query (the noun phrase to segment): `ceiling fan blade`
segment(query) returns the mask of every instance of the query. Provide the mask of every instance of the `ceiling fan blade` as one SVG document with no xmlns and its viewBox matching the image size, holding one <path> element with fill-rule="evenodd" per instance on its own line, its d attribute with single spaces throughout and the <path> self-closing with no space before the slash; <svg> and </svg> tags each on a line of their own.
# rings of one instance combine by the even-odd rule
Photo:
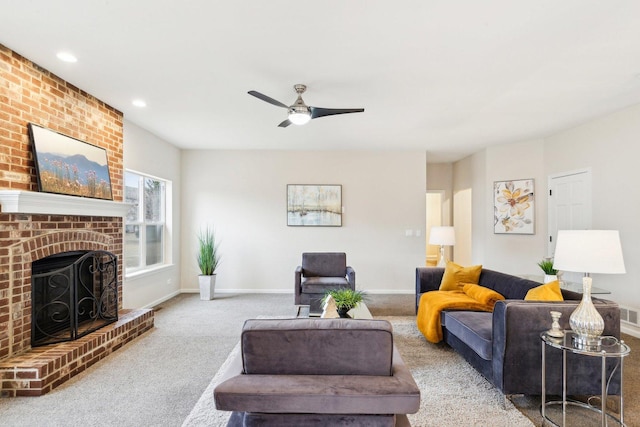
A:
<svg viewBox="0 0 640 427">
<path fill-rule="evenodd" d="M 285 108 L 289 108 L 288 106 L 270 97 L 256 91 L 252 90 L 247 93 L 249 94 L 260 99 L 273 105 Z"/>
<path fill-rule="evenodd" d="M 285 120 L 278 125 L 278 127 L 282 127 L 284 128 L 292 124 L 292 122 L 287 119 Z"/>
<path fill-rule="evenodd" d="M 364 112 L 364 108 L 348 109 L 334 109 L 315 107 L 310 107 L 311 111 L 311 118 L 313 119 L 326 116 L 342 114 Z"/>
</svg>

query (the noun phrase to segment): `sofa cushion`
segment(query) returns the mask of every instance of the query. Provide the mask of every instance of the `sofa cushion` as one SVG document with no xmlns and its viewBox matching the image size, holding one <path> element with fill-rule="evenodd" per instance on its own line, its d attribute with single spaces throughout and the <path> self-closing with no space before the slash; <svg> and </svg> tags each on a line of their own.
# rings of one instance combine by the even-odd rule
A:
<svg viewBox="0 0 640 427">
<path fill-rule="evenodd" d="M 325 294 L 329 289 L 346 288 L 350 287 L 350 286 L 346 278 L 336 277 L 310 277 L 302 279 L 301 285 L 301 293 Z"/>
<path fill-rule="evenodd" d="M 215 406 L 219 410 L 270 413 L 345 414 L 404 414 L 417 412 L 420 406 L 420 392 L 408 368 L 394 345 L 393 354 L 392 375 L 252 375 L 242 373 L 242 356 L 240 352 L 222 375 L 222 380 L 214 389 Z M 319 353 L 315 360 L 322 360 L 334 348 L 328 348 Z M 348 346 L 342 346 L 340 354 L 344 359 L 349 359 Z M 310 320 L 319 325 L 333 320 Z M 367 322 L 357 320 L 341 319 L 347 322 Z M 370 319 L 368 322 L 385 322 Z"/>
<path fill-rule="evenodd" d="M 416 316 L 416 323 L 418 328 L 429 342 L 436 343 L 440 342 L 444 337 L 444 333 L 442 323 L 442 313 L 446 311 L 481 311 L 490 312 L 493 310 L 495 303 L 490 304 L 485 304 L 481 303 L 460 291 L 432 291 L 422 295 L 418 312 Z"/>
<path fill-rule="evenodd" d="M 249 374 L 296 375 L 357 375 L 388 376 L 392 375 L 393 335 L 390 323 L 383 320 L 328 319 L 320 321 L 316 319 L 252 319 L 245 322 L 241 336 L 241 349 L 243 360 L 243 373 Z"/>
<path fill-rule="evenodd" d="M 488 360 L 492 360 L 492 320 L 493 314 L 489 312 L 459 311 L 445 311 L 443 314 L 443 325 L 449 333 L 454 335 L 476 352 L 483 359 Z"/>
<path fill-rule="evenodd" d="M 529 289 L 539 286 L 540 283 L 508 274 L 487 269 L 483 269 L 477 283 L 482 286 L 495 290 L 507 299 L 518 299 L 523 300 Z"/>
<path fill-rule="evenodd" d="M 558 279 L 540 286 L 530 289 L 525 296 L 524 300 L 551 301 L 563 301 L 563 298 Z"/>
<path fill-rule="evenodd" d="M 346 276 L 346 253 L 302 253 L 302 273 L 304 277 L 312 277 L 317 276 L 328 277 L 326 276 L 342 277 Z"/>
<path fill-rule="evenodd" d="M 439 289 L 442 291 L 451 291 L 462 290 L 464 283 L 468 283 L 477 284 L 482 270 L 482 265 L 479 265 L 464 267 L 453 262 L 449 261 L 446 266 Z"/>
</svg>

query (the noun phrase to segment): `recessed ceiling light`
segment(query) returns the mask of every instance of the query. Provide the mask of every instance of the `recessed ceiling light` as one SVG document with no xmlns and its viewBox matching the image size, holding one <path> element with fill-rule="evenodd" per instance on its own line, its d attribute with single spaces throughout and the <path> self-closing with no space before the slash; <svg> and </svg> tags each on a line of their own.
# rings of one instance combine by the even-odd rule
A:
<svg viewBox="0 0 640 427">
<path fill-rule="evenodd" d="M 77 58 L 72 54 L 68 52 L 62 51 L 57 53 L 57 58 L 64 62 L 73 63 L 77 62 Z"/>
<path fill-rule="evenodd" d="M 147 106 L 145 105 L 147 105 L 145 101 L 141 99 L 136 99 L 132 101 L 132 103 L 134 106 L 142 108 Z"/>
</svg>

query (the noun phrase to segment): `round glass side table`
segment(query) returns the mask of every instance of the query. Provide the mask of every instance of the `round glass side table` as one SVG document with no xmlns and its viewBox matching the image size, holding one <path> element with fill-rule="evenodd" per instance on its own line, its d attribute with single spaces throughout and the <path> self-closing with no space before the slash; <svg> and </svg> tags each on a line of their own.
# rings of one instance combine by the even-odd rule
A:
<svg viewBox="0 0 640 427">
<path fill-rule="evenodd" d="M 574 345 L 574 332 L 570 330 L 564 330 L 564 337 L 558 338 L 549 336 L 546 331 L 540 334 L 542 342 L 542 367 L 541 414 L 544 420 L 563 427 L 575 424 L 566 424 L 569 417 L 567 406 L 572 406 L 596 412 L 601 414 L 601 426 L 608 426 L 607 421 L 614 421 L 618 425 L 624 426 L 623 367 L 623 358 L 630 353 L 630 348 L 621 340 L 612 336 L 602 336 L 599 347 L 593 348 L 579 348 Z M 601 408 L 590 404 L 567 399 L 567 353 L 579 354 L 588 357 L 601 357 Z M 546 350 L 548 346 L 562 351 L 562 400 L 546 401 Z M 620 418 L 616 418 L 611 414 L 607 413 L 606 406 L 608 391 L 608 379 L 606 373 L 606 361 L 610 358 L 619 359 L 618 364 L 611 373 L 609 379 L 614 375 L 618 366 L 620 370 Z M 555 421 L 548 416 L 547 409 L 553 405 L 562 405 L 562 419 Z"/>
</svg>

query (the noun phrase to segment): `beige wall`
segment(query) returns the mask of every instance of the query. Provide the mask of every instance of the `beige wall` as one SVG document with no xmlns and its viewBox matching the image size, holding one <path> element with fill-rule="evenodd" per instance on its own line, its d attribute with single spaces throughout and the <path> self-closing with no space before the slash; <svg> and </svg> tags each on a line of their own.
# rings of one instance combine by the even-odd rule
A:
<svg viewBox="0 0 640 427">
<path fill-rule="evenodd" d="M 223 291 L 293 292 L 294 269 L 300 262 L 301 253 L 305 251 L 345 251 L 349 264 L 355 268 L 357 288 L 372 292 L 414 292 L 415 267 L 424 264 L 425 250 L 424 237 L 426 177 L 426 156 L 424 152 L 362 151 L 355 152 L 343 151 L 310 152 L 296 151 L 183 151 L 182 166 L 183 211 L 182 266 L 182 291 L 195 290 L 198 271 L 195 263 L 196 235 L 199 228 L 208 224 L 214 224 L 221 242 L 222 264 L 219 268 L 216 289 Z M 344 213 L 342 227 L 287 227 L 286 222 L 286 184 L 342 184 Z M 407 238 L 405 230 L 412 230 L 414 235 Z M 420 236 L 415 236 L 415 230 L 420 230 Z"/>
<path fill-rule="evenodd" d="M 486 149 L 486 186 L 488 190 L 483 200 L 478 202 L 485 204 L 486 220 L 481 226 L 485 229 L 486 238 L 484 247 L 487 254 L 485 262 L 489 268 L 513 274 L 540 274 L 539 268 L 536 264 L 547 255 L 546 240 L 547 209 L 546 208 L 547 180 L 544 170 L 544 148 L 541 140 L 493 146 Z M 515 234 L 494 234 L 493 217 L 494 197 L 492 189 L 495 181 L 528 179 L 534 178 L 535 235 Z"/>
<path fill-rule="evenodd" d="M 177 148 L 142 128 L 130 122 L 124 120 L 124 168 L 132 170 L 170 181 L 171 185 L 167 190 L 173 205 L 167 208 L 168 232 L 167 241 L 173 242 L 165 247 L 165 255 L 169 265 L 153 271 L 135 275 L 125 276 L 123 290 L 123 307 L 129 308 L 152 307 L 180 292 L 180 270 L 181 258 L 180 244 L 181 236 L 180 229 L 181 219 L 180 215 L 181 199 L 181 177 L 180 163 L 181 151 Z"/>
<path fill-rule="evenodd" d="M 640 169 L 637 162 L 640 157 L 640 104 L 590 122 L 584 125 L 555 135 L 546 139 L 544 143 L 545 157 L 545 174 L 550 175 L 578 169 L 592 168 L 592 229 L 619 229 L 627 273 L 622 275 L 593 275 L 594 286 L 604 287 L 612 291 L 611 298 L 623 305 L 640 311 L 640 223 L 639 219 L 640 203 L 638 184 L 640 180 Z"/>
<path fill-rule="evenodd" d="M 344 250 L 358 273 L 358 287 L 374 292 L 413 292 L 415 267 L 425 263 L 425 191 L 447 186 L 449 171 L 441 166 L 426 165 L 425 152 L 335 152 L 257 151 L 184 151 L 179 167 L 180 152 L 125 121 L 125 166 L 163 177 L 169 169 L 181 197 L 183 233 L 180 239 L 183 257 L 178 261 L 180 251 L 174 248 L 174 266 L 156 277 L 150 276 L 135 281 L 125 280 L 131 302 L 136 292 L 145 306 L 157 295 L 196 290 L 195 235 L 200 225 L 215 223 L 222 239 L 223 263 L 219 272 L 218 290 L 291 292 L 293 272 L 302 251 Z M 636 164 L 640 149 L 640 106 L 635 106 L 543 139 L 490 147 L 453 164 L 450 174 L 454 224 L 469 223 L 469 227 L 456 227 L 458 241 L 466 241 L 470 249 L 455 253 L 455 260 L 463 264 L 479 263 L 491 268 L 515 274 L 538 274 L 537 261 L 546 254 L 547 216 L 547 177 L 558 173 L 587 168 L 593 171 L 593 228 L 611 228 L 620 230 L 627 270 L 625 275 L 594 276 L 595 283 L 612 291 L 610 298 L 625 306 L 639 310 L 640 254 L 640 227 L 637 220 L 640 204 L 634 190 L 640 174 Z M 302 228 L 286 226 L 286 183 L 334 183 L 343 184 L 344 226 L 339 228 Z M 536 197 L 536 235 L 493 235 L 493 180 L 534 178 Z M 421 230 L 421 237 L 405 237 L 405 230 Z M 168 170 L 157 159 L 157 154 L 172 165 Z M 148 152 L 154 152 L 154 162 L 149 161 Z M 457 197 L 463 197 L 464 202 L 455 203 Z M 171 280 L 174 286 L 166 286 L 166 280 Z"/>
<path fill-rule="evenodd" d="M 623 275 L 594 275 L 594 285 L 610 290 L 612 294 L 605 296 L 624 306 L 640 311 L 640 295 L 638 291 L 640 279 L 640 248 L 640 223 L 637 216 L 640 211 L 640 198 L 636 197 L 640 171 L 637 160 L 640 154 L 640 105 L 637 105 L 543 139 L 490 147 L 455 163 L 453 175 L 454 201 L 454 226 L 465 214 L 464 209 L 456 203 L 456 196 L 470 188 L 473 195 L 471 219 L 471 259 L 461 260 L 456 252 L 456 260 L 464 264 L 482 264 L 486 267 L 514 274 L 541 274 L 535 263 L 547 254 L 547 210 L 548 176 L 588 168 L 592 170 L 592 229 L 616 229 L 620 231 L 627 273 Z M 492 226 L 493 204 L 492 191 L 493 181 L 534 177 L 536 200 L 536 231 L 534 235 L 494 235 Z M 623 324 L 624 331 L 640 337 L 640 330 Z"/>
<path fill-rule="evenodd" d="M 453 163 L 427 163 L 427 190 L 450 190 L 452 185 Z"/>
<path fill-rule="evenodd" d="M 480 264 L 488 268 L 512 274 L 539 274 L 539 267 L 535 264 L 546 256 L 546 196 L 547 182 L 544 170 L 544 148 L 541 140 L 493 146 L 457 162 L 454 166 L 454 192 L 459 193 L 471 188 L 472 201 L 471 205 L 473 211 L 471 215 L 472 237 L 471 263 Z M 535 182 L 534 194 L 535 200 L 535 235 L 508 234 L 495 234 L 493 223 L 493 185 L 495 181 L 526 179 L 533 178 Z M 456 223 L 465 216 L 466 207 L 454 206 L 456 214 Z"/>
<path fill-rule="evenodd" d="M 473 155 L 467 157 L 455 163 L 453 171 L 454 217 L 454 227 L 456 227 L 456 246 L 454 250 L 455 258 L 458 263 L 465 265 L 485 263 L 485 252 L 486 229 L 486 221 L 491 221 L 486 212 L 486 199 L 491 193 L 491 189 L 486 189 L 486 154 L 484 150 Z M 455 203 L 459 198 L 463 198 L 464 203 Z M 463 227 L 458 226 L 462 223 Z"/>
</svg>

